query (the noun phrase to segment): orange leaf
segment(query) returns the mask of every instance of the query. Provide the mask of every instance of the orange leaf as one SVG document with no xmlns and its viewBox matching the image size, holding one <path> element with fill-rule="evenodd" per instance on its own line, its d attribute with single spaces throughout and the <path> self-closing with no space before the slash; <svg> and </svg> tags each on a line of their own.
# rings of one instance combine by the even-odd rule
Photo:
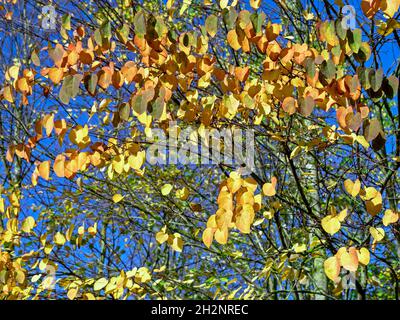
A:
<svg viewBox="0 0 400 320">
<path fill-rule="evenodd" d="M 54 67 L 49 70 L 48 75 L 51 81 L 56 85 L 61 82 L 62 79 L 64 74 L 63 70 L 60 68 L 58 68 Z"/>
<path fill-rule="evenodd" d="M 353 272 L 357 271 L 358 267 L 359 264 L 357 251 L 355 247 L 351 247 L 347 253 L 347 250 L 341 254 L 340 258 L 341 264 L 346 270 Z"/>
<path fill-rule="evenodd" d="M 42 124 L 46 131 L 46 135 L 49 137 L 54 127 L 54 115 L 52 114 L 50 114 L 43 117 Z"/>
<path fill-rule="evenodd" d="M 227 35 L 227 39 L 230 46 L 236 51 L 240 49 L 241 47 L 241 46 L 238 40 L 238 36 L 235 29 L 233 29 L 229 31 Z"/>
<path fill-rule="evenodd" d="M 247 67 L 236 67 L 235 70 L 235 75 L 236 79 L 237 79 L 242 82 L 246 81 L 249 75 L 249 67 L 245 66 Z"/>
<path fill-rule="evenodd" d="M 65 175 L 65 156 L 61 155 L 58 155 L 55 160 L 54 162 L 53 169 L 55 173 L 58 177 L 64 177 Z"/>
</svg>

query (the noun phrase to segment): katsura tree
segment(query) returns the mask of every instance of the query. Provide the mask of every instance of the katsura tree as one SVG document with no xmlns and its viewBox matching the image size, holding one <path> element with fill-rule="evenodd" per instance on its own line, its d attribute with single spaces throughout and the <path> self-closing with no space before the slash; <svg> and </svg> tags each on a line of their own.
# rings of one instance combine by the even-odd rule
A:
<svg viewBox="0 0 400 320">
<path fill-rule="evenodd" d="M 398 175 L 400 165 L 399 80 L 399 1 L 271 1 L 93 1 L 89 3 L 72 0 L 63 4 L 32 1 L 1 1 L 0 37 L 3 54 L 0 99 L 2 168 L 0 255 L 0 297 L 6 299 L 166 299 L 170 298 L 245 299 L 396 299 L 400 298 Z M 158 143 L 153 132 L 163 132 L 166 138 L 190 128 L 201 141 L 208 129 L 253 131 L 254 166 L 249 170 L 232 163 L 155 163 L 149 157 L 149 149 Z M 218 140 L 223 151 L 224 140 Z"/>
</svg>

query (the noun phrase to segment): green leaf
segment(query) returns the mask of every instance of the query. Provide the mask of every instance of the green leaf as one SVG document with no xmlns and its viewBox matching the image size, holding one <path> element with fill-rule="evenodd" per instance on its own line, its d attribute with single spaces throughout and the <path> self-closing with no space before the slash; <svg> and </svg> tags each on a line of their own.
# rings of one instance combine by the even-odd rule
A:
<svg viewBox="0 0 400 320">
<path fill-rule="evenodd" d="M 218 17 L 214 15 L 209 15 L 211 16 L 208 16 L 205 22 L 205 24 L 206 30 L 211 37 L 213 37 L 216 35 L 218 28 Z"/>
<path fill-rule="evenodd" d="M 61 101 L 65 104 L 69 103 L 70 99 L 76 97 L 79 92 L 79 86 L 81 81 L 83 77 L 83 75 L 79 74 L 72 75 L 74 76 L 69 75 L 64 78 L 62 86 L 59 93 L 59 97 Z"/>
<path fill-rule="evenodd" d="M 125 23 L 124 23 L 122 27 L 118 30 L 117 31 L 117 36 L 118 38 L 121 42 L 126 43 L 128 41 L 129 33 L 129 25 Z"/>
<path fill-rule="evenodd" d="M 228 10 L 229 9 L 224 9 L 223 14 L 223 20 L 229 30 L 233 29 L 235 26 L 238 15 L 238 14 L 234 8 L 232 7 Z"/>
<path fill-rule="evenodd" d="M 310 58 L 307 58 L 305 62 L 305 67 L 307 76 L 311 77 L 309 78 L 314 78 L 314 77 L 316 73 L 316 68 L 314 59 Z"/>
<path fill-rule="evenodd" d="M 361 46 L 359 49 L 358 53 L 356 54 L 355 55 L 356 60 L 361 63 L 366 61 L 369 60 L 369 59 L 371 55 L 371 51 L 370 47 L 367 42 L 362 42 Z"/>
<path fill-rule="evenodd" d="M 123 103 L 119 106 L 119 110 L 118 110 L 120 118 L 121 119 L 125 121 L 129 121 L 128 120 L 130 116 L 130 111 L 131 111 L 130 107 L 127 103 Z"/>
<path fill-rule="evenodd" d="M 342 20 L 340 19 L 335 22 L 335 27 L 337 36 L 342 40 L 345 40 L 347 35 L 347 30 L 343 28 L 342 24 Z"/>
<path fill-rule="evenodd" d="M 359 78 L 361 84 L 364 89 L 367 90 L 371 88 L 370 79 L 370 73 L 373 72 L 372 69 L 363 67 L 358 67 L 357 70 L 357 74 Z"/>
<path fill-rule="evenodd" d="M 63 79 L 63 81 L 62 86 L 59 93 L 59 97 L 62 103 L 63 102 L 64 104 L 68 104 L 72 96 L 73 78 L 73 76 L 69 75 Z"/>
<path fill-rule="evenodd" d="M 88 92 L 93 96 L 95 95 L 96 91 L 97 83 L 98 81 L 98 77 L 96 73 L 92 73 L 86 77 L 85 78 L 85 86 Z"/>
<path fill-rule="evenodd" d="M 383 69 L 379 69 L 377 70 L 373 70 L 370 74 L 370 78 L 371 88 L 374 92 L 378 92 L 382 85 L 383 79 Z"/>
<path fill-rule="evenodd" d="M 103 23 L 100 28 L 100 33 L 103 39 L 104 38 L 110 40 L 112 35 L 111 32 L 111 25 L 109 21 L 107 21 Z"/>
<path fill-rule="evenodd" d="M 244 30 L 251 22 L 251 15 L 249 11 L 247 10 L 243 10 L 239 12 L 238 19 L 240 20 L 238 20 L 240 28 Z"/>
<path fill-rule="evenodd" d="M 141 10 L 137 12 L 134 17 L 133 22 L 136 34 L 142 37 L 146 34 L 146 20 L 143 11 L 142 12 Z"/>
<path fill-rule="evenodd" d="M 62 16 L 62 27 L 66 30 L 71 30 L 71 16 L 68 14 L 66 14 Z"/>
<path fill-rule="evenodd" d="M 321 24 L 320 34 L 325 38 L 325 39 L 328 44 L 332 46 L 335 46 L 339 44 L 339 40 L 336 34 L 335 25 L 336 24 L 332 21 L 326 21 Z"/>
<path fill-rule="evenodd" d="M 393 75 L 388 78 L 385 78 L 383 84 L 383 89 L 385 93 L 389 99 L 392 99 L 397 95 L 399 86 L 399 79 Z"/>
<path fill-rule="evenodd" d="M 332 60 L 330 59 L 327 61 L 323 61 L 323 63 L 321 65 L 321 70 L 320 68 L 321 73 L 329 83 L 335 78 L 336 74 L 336 66 Z"/>
<path fill-rule="evenodd" d="M 173 187 L 171 184 L 166 184 L 161 188 L 161 192 L 163 196 L 167 196 L 172 191 Z"/>
<path fill-rule="evenodd" d="M 266 18 L 266 16 L 263 12 L 259 13 L 255 12 L 250 17 L 252 23 L 255 30 L 257 34 L 261 32 L 262 28 L 262 26 Z"/>
<path fill-rule="evenodd" d="M 102 46 L 103 42 L 102 34 L 101 33 L 100 29 L 96 29 L 94 32 L 94 38 L 97 44 L 101 46 Z"/>
<path fill-rule="evenodd" d="M 164 22 L 161 18 L 156 18 L 155 26 L 155 30 L 159 37 L 161 37 L 165 35 L 168 31 L 168 29 Z"/>
<path fill-rule="evenodd" d="M 381 130 L 382 130 L 381 125 L 378 119 L 374 118 L 369 121 L 366 122 L 364 129 L 364 136 L 368 142 L 369 142 L 375 139 L 378 135 Z"/>
</svg>

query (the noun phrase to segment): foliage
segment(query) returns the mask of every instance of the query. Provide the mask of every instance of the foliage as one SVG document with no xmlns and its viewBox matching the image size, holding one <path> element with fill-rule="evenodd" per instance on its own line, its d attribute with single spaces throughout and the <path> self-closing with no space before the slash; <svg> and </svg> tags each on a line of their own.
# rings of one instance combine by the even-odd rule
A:
<svg viewBox="0 0 400 320">
<path fill-rule="evenodd" d="M 2 165 L 0 245 L 0 299 L 142 299 L 195 298 L 250 299 L 399 299 L 400 264 L 399 201 L 400 136 L 399 107 L 399 1 L 366 0 L 356 5 L 357 29 L 347 29 L 341 24 L 345 16 L 343 1 L 183 1 L 104 1 L 80 2 L 72 0 L 55 8 L 62 16 L 58 32 L 44 33 L 18 24 L 28 18 L 31 26 L 39 25 L 41 5 L 35 1 L 1 1 L 0 14 L 9 28 L 0 27 L 2 77 L 0 98 Z M 170 134 L 169 121 L 175 121 L 179 130 L 195 125 L 200 136 L 205 129 L 239 128 L 255 130 L 256 167 L 250 175 L 222 161 L 218 166 L 152 165 L 146 162 L 146 151 L 152 128 L 159 128 Z M 386 58 L 391 49 L 395 60 Z M 355 278 L 349 287 L 346 280 Z"/>
</svg>

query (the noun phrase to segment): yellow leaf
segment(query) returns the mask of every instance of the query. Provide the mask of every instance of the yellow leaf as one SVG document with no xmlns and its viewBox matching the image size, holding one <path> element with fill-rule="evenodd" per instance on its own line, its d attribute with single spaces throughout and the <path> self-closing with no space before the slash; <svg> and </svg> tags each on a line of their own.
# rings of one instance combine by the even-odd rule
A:
<svg viewBox="0 0 400 320">
<path fill-rule="evenodd" d="M 216 229 L 214 236 L 216 241 L 220 244 L 225 244 L 227 243 L 228 235 L 228 230 L 226 226 L 225 228 L 221 229 Z"/>
<path fill-rule="evenodd" d="M 48 75 L 51 81 L 56 85 L 60 83 L 63 77 L 64 73 L 63 69 L 55 67 L 50 69 Z"/>
<path fill-rule="evenodd" d="M 114 203 L 117 203 L 121 201 L 124 197 L 123 196 L 119 194 L 115 194 L 112 198 Z"/>
<path fill-rule="evenodd" d="M 290 115 L 294 114 L 297 110 L 298 108 L 298 104 L 297 100 L 292 97 L 287 97 L 283 100 L 282 105 L 282 109 Z"/>
<path fill-rule="evenodd" d="M 306 11 L 304 11 L 303 14 L 303 16 L 307 22 L 308 21 L 313 20 L 315 18 L 314 14 Z"/>
<path fill-rule="evenodd" d="M 43 179 L 48 180 L 49 180 L 50 170 L 50 161 L 43 161 L 45 162 L 41 162 L 38 167 L 39 174 Z"/>
<path fill-rule="evenodd" d="M 357 179 L 354 183 L 352 180 L 348 179 L 344 181 L 345 190 L 353 197 L 355 197 L 359 194 L 361 186 L 361 183 L 359 179 Z"/>
<path fill-rule="evenodd" d="M 14 101 L 13 91 L 11 86 L 5 86 L 3 92 L 4 99 L 11 103 L 15 102 Z"/>
<path fill-rule="evenodd" d="M 105 278 L 101 278 L 99 279 L 95 282 L 93 287 L 94 289 L 94 291 L 99 291 L 106 287 L 109 281 Z"/>
<path fill-rule="evenodd" d="M 263 212 L 263 215 L 266 219 L 271 220 L 274 216 L 274 210 L 269 210 L 271 211 L 267 211 Z"/>
<path fill-rule="evenodd" d="M 370 200 L 378 196 L 378 191 L 373 187 L 368 187 L 364 189 L 366 190 L 362 190 L 362 193 L 360 193 L 360 197 L 365 201 Z"/>
<path fill-rule="evenodd" d="M 202 238 L 203 243 L 209 248 L 211 246 L 213 239 L 214 233 L 214 229 L 209 227 L 203 231 Z"/>
<path fill-rule="evenodd" d="M 250 6 L 255 10 L 257 10 L 260 6 L 261 4 L 261 0 L 250 0 Z"/>
<path fill-rule="evenodd" d="M 238 40 L 238 36 L 235 29 L 233 29 L 229 31 L 227 35 L 227 39 L 230 46 L 236 51 L 240 49 L 241 47 L 241 46 Z"/>
<path fill-rule="evenodd" d="M 341 225 L 339 220 L 337 216 L 328 215 L 321 220 L 321 224 L 324 230 L 331 235 L 333 235 L 339 231 L 341 227 Z"/>
<path fill-rule="evenodd" d="M 49 114 L 42 118 L 42 124 L 46 131 L 46 135 L 49 137 L 54 127 L 54 116 L 53 114 Z"/>
<path fill-rule="evenodd" d="M 370 252 L 365 248 L 361 248 L 361 249 L 357 251 L 358 259 L 361 264 L 365 265 L 365 266 L 369 264 L 370 260 Z"/>
<path fill-rule="evenodd" d="M 234 194 L 235 193 L 239 190 L 242 185 L 242 180 L 240 176 L 240 175 L 235 172 L 231 172 L 230 176 L 227 180 L 227 186 L 230 192 L 230 193 Z"/>
<path fill-rule="evenodd" d="M 66 240 L 69 241 L 70 241 L 74 230 L 74 224 L 71 224 L 66 233 Z"/>
<path fill-rule="evenodd" d="M 114 157 L 112 161 L 112 165 L 113 169 L 116 173 L 121 174 L 123 172 L 125 163 L 125 159 L 123 155 L 118 155 Z"/>
<path fill-rule="evenodd" d="M 83 127 L 79 125 L 78 125 L 72 129 L 69 134 L 69 138 L 71 142 L 78 146 L 81 149 L 83 149 L 89 145 L 91 140 L 90 141 L 88 125 L 86 125 Z"/>
<path fill-rule="evenodd" d="M 361 136 L 357 136 L 356 135 L 355 140 L 359 143 L 366 149 L 367 149 L 371 146 L 370 145 L 367 140 L 366 140 L 364 136 L 360 135 Z"/>
<path fill-rule="evenodd" d="M 347 215 L 347 208 L 343 210 L 337 215 L 337 219 L 338 217 L 339 222 L 343 222 Z"/>
<path fill-rule="evenodd" d="M 7 75 L 12 78 L 15 79 L 17 79 L 19 74 L 19 68 L 21 67 L 17 66 L 12 66 L 8 69 L 7 73 L 8 73 Z"/>
<path fill-rule="evenodd" d="M 307 250 L 307 246 L 304 244 L 295 243 L 294 247 L 293 245 L 293 250 L 297 253 L 301 253 L 306 251 Z"/>
<path fill-rule="evenodd" d="M 176 191 L 176 197 L 179 199 L 184 201 L 188 199 L 189 195 L 189 189 L 185 187 L 183 187 L 183 188 Z"/>
<path fill-rule="evenodd" d="M 274 41 L 279 35 L 282 30 L 282 25 L 273 23 L 273 24 L 269 21 L 266 27 L 265 31 L 268 41 Z"/>
<path fill-rule="evenodd" d="M 85 232 L 85 228 L 83 224 L 82 227 L 81 225 L 78 229 L 78 235 L 83 236 L 84 232 Z"/>
<path fill-rule="evenodd" d="M 61 155 L 58 155 L 55 160 L 53 165 L 53 169 L 55 173 L 58 177 L 64 177 L 65 175 L 65 156 Z"/>
<path fill-rule="evenodd" d="M 382 0 L 380 6 L 382 10 L 383 11 L 390 17 L 394 17 L 394 16 L 398 10 L 400 5 L 400 0 Z"/>
<path fill-rule="evenodd" d="M 292 151 L 290 155 L 290 159 L 292 159 L 296 157 L 298 155 L 299 155 L 303 148 L 302 146 L 296 146 Z"/>
<path fill-rule="evenodd" d="M 361 5 L 362 10 L 367 18 L 372 19 L 377 12 L 378 12 L 380 8 L 379 7 L 381 3 L 381 0 L 362 0 Z"/>
<path fill-rule="evenodd" d="M 366 206 L 367 212 L 373 216 L 377 215 L 382 209 L 382 197 L 380 193 L 376 197 L 368 201 L 366 201 Z"/>
<path fill-rule="evenodd" d="M 380 192 L 378 191 L 373 187 L 368 187 L 366 188 L 360 192 L 360 196 L 362 200 L 366 201 L 366 206 L 367 212 L 373 216 L 377 215 L 381 210 L 382 208 L 382 196 Z"/>
<path fill-rule="evenodd" d="M 78 288 L 72 288 L 67 292 L 67 296 L 70 300 L 74 300 L 78 292 Z"/>
<path fill-rule="evenodd" d="M 33 229 L 35 225 L 35 221 L 33 217 L 32 216 L 28 216 L 22 223 L 22 225 L 21 230 L 27 233 L 30 233 L 32 229 Z"/>
<path fill-rule="evenodd" d="M 168 0 L 166 4 L 167 9 L 171 9 L 175 1 L 176 0 Z"/>
<path fill-rule="evenodd" d="M 225 9 L 227 7 L 228 3 L 229 0 L 219 0 L 219 4 L 221 8 L 221 9 Z"/>
<path fill-rule="evenodd" d="M 252 223 L 254 219 L 254 210 L 252 206 L 247 204 L 245 204 L 236 219 L 236 226 L 242 233 L 246 233 L 246 234 L 250 233 L 250 228 Z"/>
<path fill-rule="evenodd" d="M 387 210 L 386 210 L 382 221 L 384 226 L 387 226 L 391 224 L 396 223 L 399 219 L 399 213 L 396 213 L 389 209 Z"/>
<path fill-rule="evenodd" d="M 57 245 L 61 246 L 65 244 L 66 240 L 64 236 L 64 235 L 59 232 L 57 232 L 54 237 L 54 241 Z"/>
<path fill-rule="evenodd" d="M 357 271 L 359 262 L 358 261 L 358 257 L 356 249 L 354 247 L 350 247 L 348 252 L 347 250 L 341 254 L 340 258 L 340 262 L 343 267 L 344 268 L 349 271 L 353 272 Z"/>
<path fill-rule="evenodd" d="M 170 184 L 166 184 L 161 188 L 161 192 L 163 196 L 165 196 L 169 195 L 173 188 L 174 187 Z"/>
<path fill-rule="evenodd" d="M 140 151 L 135 155 L 130 155 L 128 158 L 128 162 L 130 167 L 135 170 L 139 170 L 143 164 L 145 160 L 145 151 Z"/>
<path fill-rule="evenodd" d="M 156 233 L 156 241 L 160 244 L 161 244 L 167 241 L 169 236 L 168 235 L 165 231 L 162 230 Z"/>
<path fill-rule="evenodd" d="M 89 227 L 88 229 L 88 233 L 93 236 L 96 235 L 97 231 L 97 222 L 92 226 L 94 227 Z"/>
<path fill-rule="evenodd" d="M 266 183 L 264 184 L 262 189 L 264 194 L 267 196 L 274 196 L 276 193 L 276 187 L 277 181 L 276 177 L 272 177 L 271 179 L 271 183 Z"/>
<path fill-rule="evenodd" d="M 183 241 L 180 235 L 181 234 L 175 233 L 174 236 L 173 241 L 171 246 L 173 250 L 178 251 L 176 252 L 181 252 L 183 249 Z"/>
</svg>

